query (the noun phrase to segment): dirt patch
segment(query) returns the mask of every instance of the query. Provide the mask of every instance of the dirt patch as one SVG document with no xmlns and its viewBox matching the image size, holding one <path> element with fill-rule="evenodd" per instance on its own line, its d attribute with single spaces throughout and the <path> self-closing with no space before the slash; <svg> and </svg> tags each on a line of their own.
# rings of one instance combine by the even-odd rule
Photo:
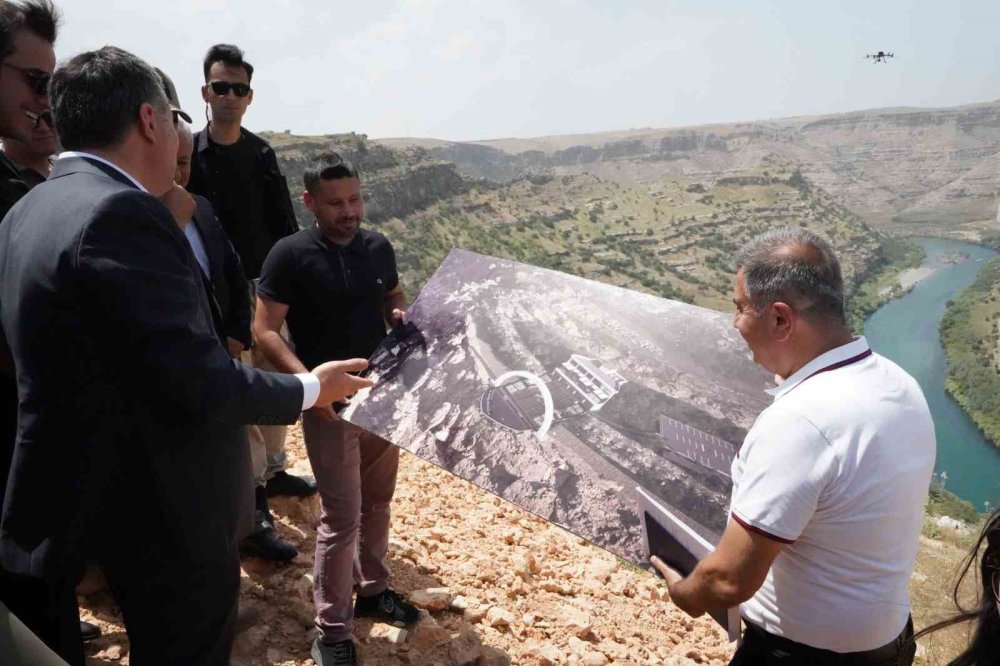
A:
<svg viewBox="0 0 1000 666">
<path fill-rule="evenodd" d="M 355 634 L 366 665 L 541 664 L 727 664 L 733 649 L 709 618 L 691 619 L 662 598 L 665 588 L 651 575 L 562 530 L 404 452 L 394 506 L 391 558 L 394 588 L 404 593 L 431 588 L 447 588 L 448 603 L 444 609 L 427 611 L 421 623 L 404 634 L 361 620 Z M 313 663 L 309 656 L 313 610 L 310 589 L 318 503 L 282 500 L 271 503 L 281 536 L 297 546 L 301 554 L 290 564 L 276 565 L 251 558 L 244 559 L 240 602 L 247 626 L 234 645 L 233 665 L 302 666 Z M 81 599 L 82 617 L 100 625 L 105 635 L 87 647 L 88 665 L 128 664 L 128 643 L 118 613 L 105 591 L 97 591 Z M 290 430 L 287 450 L 293 470 L 309 472 L 299 427 Z"/>
</svg>

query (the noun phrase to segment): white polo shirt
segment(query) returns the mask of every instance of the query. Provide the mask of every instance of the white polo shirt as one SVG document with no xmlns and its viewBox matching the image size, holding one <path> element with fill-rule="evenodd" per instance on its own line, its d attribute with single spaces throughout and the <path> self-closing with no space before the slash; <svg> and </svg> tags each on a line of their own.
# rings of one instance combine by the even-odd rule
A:
<svg viewBox="0 0 1000 666">
<path fill-rule="evenodd" d="M 742 608 L 743 617 L 767 631 L 810 646 L 841 652 L 864 651 L 881 647 L 896 638 L 904 628 L 910 609 L 907 585 L 914 568 L 925 502 L 936 455 L 935 429 L 925 398 L 916 381 L 892 361 L 871 352 L 863 336 L 812 361 L 770 392 L 776 400 L 757 418 L 732 466 L 733 490 L 730 517 L 746 528 L 787 544 L 777 557 L 762 587 Z"/>
</svg>

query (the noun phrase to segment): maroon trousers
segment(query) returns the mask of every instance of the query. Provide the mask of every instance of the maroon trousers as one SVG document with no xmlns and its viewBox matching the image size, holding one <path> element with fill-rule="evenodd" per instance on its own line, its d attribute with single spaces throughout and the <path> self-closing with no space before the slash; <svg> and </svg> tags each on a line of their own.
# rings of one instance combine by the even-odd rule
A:
<svg viewBox="0 0 1000 666">
<path fill-rule="evenodd" d="M 380 593 L 388 587 L 389 575 L 387 560 L 391 502 L 394 494 L 400 450 L 391 444 L 344 421 L 328 423 L 306 410 L 303 414 L 303 432 L 309 458 L 318 486 L 323 514 L 317 532 L 314 575 L 314 599 L 317 613 L 316 622 L 322 633 L 323 642 L 332 643 L 351 638 L 354 627 L 352 593 L 356 588 L 359 595 L 368 596 Z"/>
</svg>

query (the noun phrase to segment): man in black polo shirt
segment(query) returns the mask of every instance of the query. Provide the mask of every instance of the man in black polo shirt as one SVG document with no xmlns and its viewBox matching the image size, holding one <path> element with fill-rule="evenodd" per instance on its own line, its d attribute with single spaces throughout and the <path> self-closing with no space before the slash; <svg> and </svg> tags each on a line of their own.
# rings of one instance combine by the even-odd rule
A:
<svg viewBox="0 0 1000 666">
<path fill-rule="evenodd" d="M 194 135 L 194 146 L 188 190 L 209 200 L 223 228 L 240 257 L 245 276 L 252 281 L 258 278 L 265 257 L 278 240 L 299 230 L 293 210 L 286 181 L 279 168 L 274 151 L 264 140 L 242 127 L 242 120 L 254 96 L 250 85 L 254 69 L 237 46 L 218 44 L 210 48 L 203 62 L 205 84 L 202 89 L 203 100 L 211 107 L 211 121 L 204 130 Z M 277 537 L 268 505 L 268 497 L 277 495 L 310 496 L 317 492 L 314 480 L 288 475 L 285 471 L 285 426 L 248 426 L 248 435 L 256 493 L 256 530 L 241 543 L 245 553 L 276 561 L 291 560 L 297 553 L 295 546 Z M 256 350 L 241 349 L 241 342 L 230 346 L 244 364 L 272 370 Z"/>
<path fill-rule="evenodd" d="M 329 156 L 305 171 L 304 203 L 317 219 L 315 225 L 278 242 L 265 260 L 258 291 L 254 330 L 259 347 L 276 368 L 289 371 L 323 360 L 370 356 L 386 336 L 386 327 L 401 325 L 405 300 L 398 278 L 393 248 L 382 234 L 360 228 L 364 208 L 358 172 L 335 156 Z M 388 587 L 387 552 L 391 502 L 395 487 L 399 453 L 396 447 L 339 419 L 331 407 L 303 412 L 303 427 L 306 446 L 319 489 L 323 515 L 317 533 L 314 598 L 317 609 L 316 623 L 323 635 L 313 643 L 312 656 L 319 666 L 355 664 L 357 659 L 352 638 L 354 616 L 372 616 L 401 626 L 418 620 L 419 612 Z M 293 353 L 279 333 L 286 319 L 296 347 Z M 358 599 L 352 608 L 352 591 L 356 587 Z"/>
</svg>

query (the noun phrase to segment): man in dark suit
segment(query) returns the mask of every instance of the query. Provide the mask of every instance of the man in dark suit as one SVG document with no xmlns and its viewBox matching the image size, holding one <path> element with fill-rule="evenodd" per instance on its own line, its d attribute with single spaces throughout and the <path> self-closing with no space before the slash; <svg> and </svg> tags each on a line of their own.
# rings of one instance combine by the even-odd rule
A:
<svg viewBox="0 0 1000 666">
<path fill-rule="evenodd" d="M 192 195 L 196 205 L 190 224 L 183 225 L 182 230 L 187 238 L 197 261 L 208 283 L 209 292 L 214 300 L 213 309 L 217 334 L 232 358 L 238 358 L 242 350 L 251 346 L 249 283 L 244 274 L 240 259 L 217 218 L 210 202 L 202 196 Z M 182 187 L 186 187 L 190 177 L 190 167 L 193 144 L 192 131 L 187 123 L 179 121 L 177 125 L 179 144 L 175 182 Z"/>
<path fill-rule="evenodd" d="M 192 193 L 196 206 L 192 219 L 181 226 L 205 278 L 217 334 L 233 358 L 242 359 L 241 352 L 251 347 L 251 334 L 250 325 L 251 309 L 249 284 L 243 272 L 240 258 L 215 214 L 211 203 L 203 197 Z M 254 524 L 250 534 L 244 536 L 241 546 L 244 554 L 257 554 L 273 560 L 286 561 L 294 558 L 298 552 L 292 545 L 279 537 L 266 500 L 265 489 L 254 484 L 255 503 Z M 179 148 L 175 182 L 185 188 L 190 178 L 193 138 L 189 126 L 181 120 L 177 125 Z M 171 83 L 167 88 L 168 95 L 176 103 L 176 94 Z M 248 442 L 252 462 L 255 451 L 252 443 Z"/>
<path fill-rule="evenodd" d="M 125 619 L 132 665 L 228 665 L 239 586 L 238 541 L 251 508 L 248 454 L 241 423 L 292 424 L 303 409 L 343 399 L 372 382 L 347 374 L 367 366 L 363 359 L 321 365 L 309 373 L 286 375 L 245 368 L 229 357 L 216 335 L 199 267 L 176 221 L 189 219 L 195 207 L 189 195 L 173 183 L 178 138 L 159 76 L 147 64 L 123 50 L 107 47 L 77 56 L 56 70 L 49 90 L 56 127 L 65 148 L 50 178 L 16 204 L 0 227 L 0 320 L 16 366 L 19 392 L 19 429 L 0 525 L 0 564 L 11 575 L 51 579 L 68 576 L 87 554 L 99 563 Z M 0 585 L 0 598 L 17 614 L 17 591 Z M 63 656 L 82 664 L 80 653 Z M 211 479 L 212 483 L 191 483 L 193 478 Z M 65 609 L 76 622 L 75 606 Z"/>
</svg>

